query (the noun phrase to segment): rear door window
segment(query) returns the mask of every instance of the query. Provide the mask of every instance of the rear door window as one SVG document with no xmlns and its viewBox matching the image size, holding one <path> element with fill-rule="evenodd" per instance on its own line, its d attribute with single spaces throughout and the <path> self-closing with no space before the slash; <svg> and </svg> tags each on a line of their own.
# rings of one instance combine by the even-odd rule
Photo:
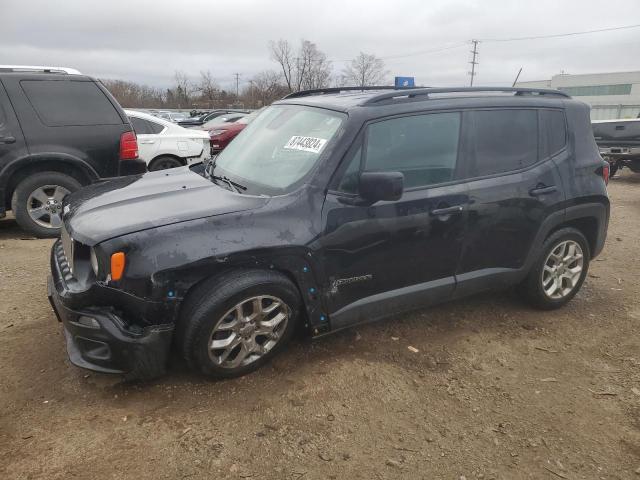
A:
<svg viewBox="0 0 640 480">
<path fill-rule="evenodd" d="M 503 173 L 520 169 L 532 165 L 538 161 L 538 118 L 537 111 L 532 109 L 505 109 L 503 110 L 481 110 L 470 112 L 471 129 L 470 136 L 470 149 L 472 161 L 469 166 L 468 176 L 475 177 Z"/>
<path fill-rule="evenodd" d="M 398 171 L 404 174 L 404 188 L 420 187 L 447 182 L 454 179 L 457 161 L 461 114 L 457 112 L 435 113 L 394 118 L 377 122 L 370 125 L 367 132 L 365 171 Z"/>
<path fill-rule="evenodd" d="M 40 119 L 45 125 L 54 127 L 64 126 L 118 125 L 123 123 L 116 109 L 99 87 L 93 81 L 55 80 L 23 80 L 20 85 Z"/>
</svg>

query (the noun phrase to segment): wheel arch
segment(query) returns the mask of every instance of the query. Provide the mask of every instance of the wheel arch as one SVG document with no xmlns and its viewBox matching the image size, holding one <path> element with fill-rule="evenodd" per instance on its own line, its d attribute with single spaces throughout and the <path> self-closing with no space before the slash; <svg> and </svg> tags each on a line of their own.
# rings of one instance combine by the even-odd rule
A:
<svg viewBox="0 0 640 480">
<path fill-rule="evenodd" d="M 254 270 L 273 271 L 279 273 L 292 282 L 298 291 L 303 308 L 301 312 L 305 317 L 299 320 L 306 327 L 318 328 L 318 333 L 322 332 L 324 328 L 328 326 L 328 316 L 325 312 L 321 286 L 318 280 L 317 270 L 308 255 L 293 254 L 267 255 L 255 255 L 243 254 L 243 258 L 229 261 L 220 269 L 216 269 L 216 272 L 202 277 L 191 285 L 184 294 L 180 301 L 180 307 L 176 319 L 180 321 L 182 309 L 189 299 L 202 294 L 209 284 L 235 270 Z M 250 255 L 249 259 L 244 255 Z"/>
<path fill-rule="evenodd" d="M 179 161 L 183 167 L 184 166 L 188 164 L 187 163 L 186 158 L 178 156 L 172 153 L 160 153 L 156 155 L 149 161 L 148 166 L 149 171 L 154 162 L 163 157 L 168 157 L 173 158 Z"/>
<path fill-rule="evenodd" d="M 39 154 L 22 158 L 15 161 L 8 165 L 0 174 L 0 191 L 4 193 L 3 201 L 5 208 L 10 209 L 11 199 L 17 185 L 31 174 L 50 171 L 69 175 L 83 185 L 87 185 L 100 178 L 97 172 L 90 166 L 81 160 L 69 155 L 59 154 Z"/>
<path fill-rule="evenodd" d="M 597 202 L 573 206 L 568 208 L 565 213 L 564 219 L 550 228 L 543 240 L 544 241 L 560 229 L 569 227 L 580 231 L 586 238 L 589 246 L 591 258 L 595 258 L 601 251 L 604 245 L 608 225 L 609 213 L 609 205 L 604 203 Z"/>
</svg>

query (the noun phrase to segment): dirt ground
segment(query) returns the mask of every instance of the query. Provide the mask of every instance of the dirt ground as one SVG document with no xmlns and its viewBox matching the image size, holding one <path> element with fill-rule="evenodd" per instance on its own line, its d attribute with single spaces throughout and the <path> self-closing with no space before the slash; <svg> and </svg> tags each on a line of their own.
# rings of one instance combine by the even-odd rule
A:
<svg viewBox="0 0 640 480">
<path fill-rule="evenodd" d="M 626 174 L 611 181 L 612 217 L 605 251 L 593 264 L 582 291 L 565 309 L 541 313 L 525 306 L 511 293 L 486 295 L 351 330 L 315 341 L 299 339 L 270 365 L 244 378 L 230 381 L 210 381 L 191 373 L 179 362 L 158 382 L 128 385 L 119 377 L 90 373 L 72 366 L 67 359 L 60 327 L 45 297 L 50 240 L 30 240 L 10 219 L 0 220 L 0 478 L 5 479 L 344 479 L 640 479 L 640 278 L 640 176 Z"/>
</svg>

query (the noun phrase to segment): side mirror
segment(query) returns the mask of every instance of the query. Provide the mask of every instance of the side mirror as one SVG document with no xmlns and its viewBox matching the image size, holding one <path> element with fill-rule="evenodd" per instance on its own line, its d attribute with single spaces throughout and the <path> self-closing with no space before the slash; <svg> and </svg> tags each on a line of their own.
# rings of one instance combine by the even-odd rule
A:
<svg viewBox="0 0 640 480">
<path fill-rule="evenodd" d="M 369 172 L 365 171 L 360 175 L 359 182 L 359 190 L 361 198 L 371 203 L 379 201 L 393 201 L 398 200 L 403 196 L 404 176 L 401 172 Z"/>
</svg>

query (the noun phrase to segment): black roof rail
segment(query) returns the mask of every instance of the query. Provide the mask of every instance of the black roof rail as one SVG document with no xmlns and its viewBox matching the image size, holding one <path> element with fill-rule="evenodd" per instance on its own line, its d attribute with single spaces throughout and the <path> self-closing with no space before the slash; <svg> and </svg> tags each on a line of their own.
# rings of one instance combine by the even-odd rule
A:
<svg viewBox="0 0 640 480">
<path fill-rule="evenodd" d="M 543 96 L 557 96 L 571 99 L 570 95 L 558 90 L 530 88 L 508 87 L 461 87 L 441 88 L 437 88 L 398 89 L 393 92 L 382 93 L 368 99 L 360 105 L 371 105 L 397 97 L 406 97 L 412 99 L 421 96 L 428 100 L 430 94 L 449 93 L 478 93 L 487 92 L 508 93 L 512 92 L 516 96 L 521 96 L 533 94 Z"/>
<path fill-rule="evenodd" d="M 345 91 L 359 91 L 382 90 L 388 90 L 403 91 L 412 89 L 417 87 L 408 87 L 398 88 L 394 86 L 385 85 L 387 86 L 366 86 L 332 87 L 316 89 L 304 90 L 288 94 L 282 99 L 287 99 L 296 98 L 314 95 L 328 94 L 339 93 Z"/>
</svg>

